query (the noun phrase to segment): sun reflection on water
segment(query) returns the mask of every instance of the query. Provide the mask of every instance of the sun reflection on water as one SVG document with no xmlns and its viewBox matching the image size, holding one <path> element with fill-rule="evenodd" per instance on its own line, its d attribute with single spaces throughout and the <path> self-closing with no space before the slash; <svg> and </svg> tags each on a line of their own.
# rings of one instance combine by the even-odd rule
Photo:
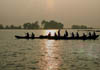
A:
<svg viewBox="0 0 100 70">
<path fill-rule="evenodd" d="M 51 36 L 53 36 L 56 31 L 57 33 L 57 30 L 47 30 L 43 32 L 45 33 L 43 34 L 48 35 L 49 32 L 51 32 Z"/>
<path fill-rule="evenodd" d="M 53 9 L 54 7 L 54 0 L 47 0 L 47 8 L 49 9 Z"/>
<path fill-rule="evenodd" d="M 41 49 L 42 52 L 40 53 L 42 54 L 41 59 L 39 65 L 40 63 L 40 70 L 59 70 L 59 67 L 61 63 L 60 49 L 61 48 L 57 45 L 59 45 L 58 41 L 52 40 L 44 40 L 45 44 L 45 46 L 42 46 Z M 46 31 L 47 33 L 47 35 L 50 31 Z M 55 31 L 51 31 L 53 34 Z"/>
</svg>

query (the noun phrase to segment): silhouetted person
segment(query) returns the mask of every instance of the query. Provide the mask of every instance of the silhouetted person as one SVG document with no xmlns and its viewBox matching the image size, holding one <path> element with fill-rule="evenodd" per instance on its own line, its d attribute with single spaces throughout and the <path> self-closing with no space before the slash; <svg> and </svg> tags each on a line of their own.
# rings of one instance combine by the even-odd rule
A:
<svg viewBox="0 0 100 70">
<path fill-rule="evenodd" d="M 83 37 L 86 37 L 86 35 L 87 34 L 83 33 Z"/>
<path fill-rule="evenodd" d="M 56 31 L 54 36 L 57 37 Z"/>
<path fill-rule="evenodd" d="M 96 36 L 95 30 L 93 33 L 93 36 Z"/>
<path fill-rule="evenodd" d="M 36 36 L 34 35 L 36 34 L 32 33 L 32 39 Z"/>
<path fill-rule="evenodd" d="M 51 37 L 51 32 L 49 32 L 48 37 Z"/>
<path fill-rule="evenodd" d="M 29 38 L 29 33 L 27 31 L 26 36 L 26 38 Z"/>
<path fill-rule="evenodd" d="M 100 36 L 98 35 L 96 35 L 95 30 L 92 35 L 92 37 L 94 40 L 98 37 Z"/>
<path fill-rule="evenodd" d="M 66 29 L 65 34 L 65 36 L 68 37 L 68 33 Z"/>
<path fill-rule="evenodd" d="M 60 28 L 58 31 L 58 37 L 60 37 Z"/>
<path fill-rule="evenodd" d="M 89 33 L 89 37 L 91 37 L 92 36 L 90 31 Z"/>
<path fill-rule="evenodd" d="M 75 37 L 73 31 L 72 34 L 73 39 Z"/>
<path fill-rule="evenodd" d="M 64 34 L 64 38 L 66 38 L 66 34 Z"/>
<path fill-rule="evenodd" d="M 86 36 L 87 37 L 85 33 L 83 33 L 83 40 L 86 40 Z"/>
<path fill-rule="evenodd" d="M 76 36 L 77 37 L 79 37 L 79 33 L 77 31 Z"/>
</svg>

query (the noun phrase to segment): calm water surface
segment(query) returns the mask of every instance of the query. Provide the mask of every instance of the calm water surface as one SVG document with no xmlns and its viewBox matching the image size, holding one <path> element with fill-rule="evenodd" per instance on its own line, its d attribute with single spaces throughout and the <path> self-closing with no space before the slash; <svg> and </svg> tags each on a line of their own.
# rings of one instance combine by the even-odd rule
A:
<svg viewBox="0 0 100 70">
<path fill-rule="evenodd" d="M 100 70 L 100 38 L 99 36 L 98 40 L 89 40 L 85 41 L 79 40 L 45 40 L 47 39 L 42 40 L 36 39 L 38 40 L 19 40 L 14 37 L 14 35 L 25 35 L 26 32 L 29 32 L 31 34 L 33 31 L 38 37 L 41 34 L 45 35 L 51 32 L 53 36 L 53 34 L 58 30 L 0 30 L 0 70 Z M 68 30 L 69 33 L 73 32 L 72 31 L 76 32 L 76 30 Z M 63 36 L 64 30 L 61 31 L 61 32 Z M 79 32 L 81 36 L 81 34 L 84 32 Z M 86 31 L 85 33 L 87 33 Z M 98 34 L 100 34 L 99 32 Z"/>
</svg>

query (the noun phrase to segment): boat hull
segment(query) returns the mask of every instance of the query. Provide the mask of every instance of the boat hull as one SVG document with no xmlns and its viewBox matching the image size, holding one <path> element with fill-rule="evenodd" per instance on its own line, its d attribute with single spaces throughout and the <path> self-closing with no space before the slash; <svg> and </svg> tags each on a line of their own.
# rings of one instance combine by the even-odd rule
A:
<svg viewBox="0 0 100 70">
<path fill-rule="evenodd" d="M 82 37 L 65 37 L 61 36 L 59 37 L 50 36 L 52 37 L 45 36 L 33 37 L 35 38 L 31 37 L 21 36 L 14 36 L 18 39 L 47 39 L 60 40 L 95 40 L 100 36 L 98 35 L 95 36 L 87 37 L 80 36 Z"/>
</svg>

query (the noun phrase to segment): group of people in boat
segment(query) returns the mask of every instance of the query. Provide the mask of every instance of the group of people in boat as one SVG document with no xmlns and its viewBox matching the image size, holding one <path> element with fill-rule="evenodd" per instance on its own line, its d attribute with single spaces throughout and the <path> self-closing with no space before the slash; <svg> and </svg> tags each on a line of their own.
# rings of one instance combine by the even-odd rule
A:
<svg viewBox="0 0 100 70">
<path fill-rule="evenodd" d="M 68 37 L 69 35 L 69 34 L 67 30 L 65 32 L 63 36 L 61 36 L 61 30 L 58 30 L 57 34 L 55 31 L 54 36 L 51 36 L 51 32 L 47 33 L 49 34 L 45 36 L 41 35 L 40 34 L 39 38 L 45 37 L 48 38 L 52 38 L 52 37 L 56 39 L 57 38 L 58 39 L 62 38 L 66 39 L 70 37 Z M 84 38 L 85 40 L 88 36 L 88 38 L 92 38 L 97 36 L 95 32 L 91 33 L 90 31 L 88 35 L 87 36 L 84 32 L 82 36 L 80 36 L 78 32 L 77 31 L 75 35 L 73 31 L 71 34 L 71 37 L 69 38 L 76 39 L 74 38 L 79 39 L 80 37 Z M 30 37 L 28 32 L 27 32 L 25 37 L 28 38 L 32 38 L 32 39 L 36 38 L 34 33 L 31 34 L 31 37 Z"/>
<path fill-rule="evenodd" d="M 28 38 L 30 38 L 30 36 L 28 32 L 27 32 L 25 37 Z M 33 38 L 34 40 L 35 35 L 32 31 L 31 38 Z"/>
<path fill-rule="evenodd" d="M 87 36 L 84 32 L 82 37 L 94 37 L 96 36 L 95 30 L 93 33 L 89 32 L 88 36 Z M 73 31 L 71 34 L 72 39 L 73 38 L 75 37 L 79 38 L 80 36 L 78 32 L 77 31 L 75 35 Z M 61 37 L 61 34 L 59 29 L 57 34 L 55 31 L 54 37 L 59 37 L 57 38 Z M 68 36 L 68 31 L 66 30 L 63 37 L 67 38 Z M 49 32 L 48 35 L 48 37 L 51 37 L 51 32 Z"/>
</svg>

